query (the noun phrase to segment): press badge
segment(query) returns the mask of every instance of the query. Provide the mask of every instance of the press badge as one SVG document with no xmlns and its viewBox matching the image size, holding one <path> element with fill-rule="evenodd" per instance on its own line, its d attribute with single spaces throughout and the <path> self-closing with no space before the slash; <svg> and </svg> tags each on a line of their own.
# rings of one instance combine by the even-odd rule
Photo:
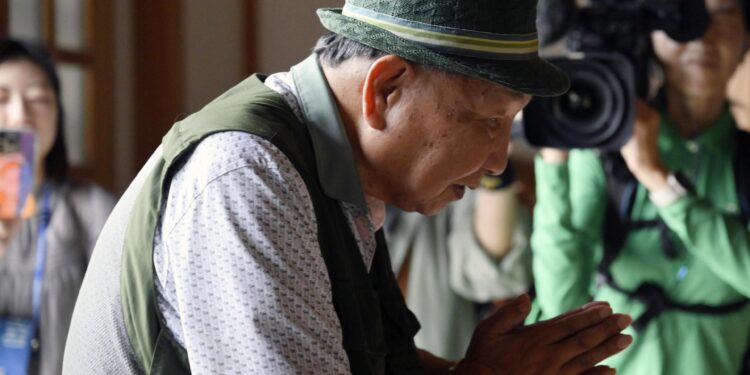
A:
<svg viewBox="0 0 750 375">
<path fill-rule="evenodd" d="M 31 319 L 4 318 L 0 320 L 0 375 L 26 375 L 28 366 L 32 355 L 32 344 L 35 334 L 35 322 Z"/>
</svg>

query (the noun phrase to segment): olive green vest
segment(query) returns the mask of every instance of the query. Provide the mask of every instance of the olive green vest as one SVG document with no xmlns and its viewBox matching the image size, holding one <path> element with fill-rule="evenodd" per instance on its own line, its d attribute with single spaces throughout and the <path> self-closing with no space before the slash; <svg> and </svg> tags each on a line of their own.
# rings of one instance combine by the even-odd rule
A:
<svg viewBox="0 0 750 375">
<path fill-rule="evenodd" d="M 148 178 L 138 197 L 127 229 L 122 258 L 121 287 L 123 315 L 130 344 L 146 374 L 190 373 L 187 353 L 169 334 L 156 307 L 153 256 L 153 241 L 162 201 L 167 195 L 171 174 L 181 158 L 186 157 L 201 140 L 213 133 L 225 131 L 240 131 L 252 133 L 270 141 L 288 157 L 302 177 L 310 194 L 317 219 L 319 244 L 330 278 L 334 307 L 342 327 L 344 346 L 353 374 L 397 374 L 421 372 L 413 338 L 419 328 L 418 322 L 406 306 L 395 281 L 382 231 L 377 233 L 377 247 L 369 275 L 339 202 L 325 195 L 319 181 L 315 155 L 306 124 L 301 124 L 283 98 L 263 84 L 264 77 L 254 75 L 215 100 L 200 111 L 173 126 L 163 140 L 163 156 Z M 321 81 L 322 73 L 308 60 L 302 66 L 303 85 L 309 79 Z M 324 108 L 310 109 L 303 105 L 303 110 L 331 110 Z"/>
</svg>

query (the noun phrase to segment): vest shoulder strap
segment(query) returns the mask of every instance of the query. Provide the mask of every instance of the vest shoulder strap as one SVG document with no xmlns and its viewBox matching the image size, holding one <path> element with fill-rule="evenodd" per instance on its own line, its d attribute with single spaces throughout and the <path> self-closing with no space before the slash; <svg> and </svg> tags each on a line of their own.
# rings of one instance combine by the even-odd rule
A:
<svg viewBox="0 0 750 375">
<path fill-rule="evenodd" d="M 175 124 L 163 139 L 161 156 L 150 171 L 147 178 L 136 199 L 126 231 L 122 255 L 121 284 L 121 303 L 127 336 L 139 362 L 148 374 L 185 373 L 189 373 L 187 353 L 169 337 L 164 334 L 162 319 L 156 307 L 153 270 L 153 241 L 162 203 L 168 188 L 169 177 L 177 160 L 186 155 L 203 139 L 211 134 L 223 131 L 244 131 L 254 133 L 278 144 L 294 143 L 286 139 L 302 136 L 298 132 L 304 131 L 282 98 L 264 85 L 259 77 L 254 75 L 241 83 L 197 113 Z M 303 157 L 305 142 L 300 142 L 301 146 L 288 150 L 288 158 L 298 162 L 298 167 L 306 171 L 309 167 L 308 158 Z"/>
</svg>

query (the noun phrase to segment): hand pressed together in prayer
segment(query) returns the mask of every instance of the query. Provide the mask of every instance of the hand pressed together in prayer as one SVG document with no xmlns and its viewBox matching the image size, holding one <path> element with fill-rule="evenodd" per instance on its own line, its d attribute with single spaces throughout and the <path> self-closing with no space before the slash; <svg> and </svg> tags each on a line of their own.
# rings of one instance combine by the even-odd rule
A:
<svg viewBox="0 0 750 375">
<path fill-rule="evenodd" d="M 478 325 L 465 358 L 455 370 L 457 374 L 612 374 L 615 370 L 597 363 L 625 349 L 632 341 L 632 337 L 620 333 L 632 322 L 628 315 L 614 314 L 607 302 L 593 302 L 552 319 L 527 326 L 522 325 L 530 310 L 530 301 L 528 295 L 523 295 L 502 307 L 495 313 Z"/>
</svg>

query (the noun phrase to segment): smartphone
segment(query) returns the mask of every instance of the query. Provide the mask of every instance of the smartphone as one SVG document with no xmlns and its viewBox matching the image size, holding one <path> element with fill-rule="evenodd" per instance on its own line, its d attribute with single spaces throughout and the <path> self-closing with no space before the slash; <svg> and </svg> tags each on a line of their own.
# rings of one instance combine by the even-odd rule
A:
<svg viewBox="0 0 750 375">
<path fill-rule="evenodd" d="M 0 220 L 24 219 L 30 217 L 35 210 L 34 196 L 33 192 L 36 139 L 34 132 L 27 130 L 0 130 Z"/>
</svg>

